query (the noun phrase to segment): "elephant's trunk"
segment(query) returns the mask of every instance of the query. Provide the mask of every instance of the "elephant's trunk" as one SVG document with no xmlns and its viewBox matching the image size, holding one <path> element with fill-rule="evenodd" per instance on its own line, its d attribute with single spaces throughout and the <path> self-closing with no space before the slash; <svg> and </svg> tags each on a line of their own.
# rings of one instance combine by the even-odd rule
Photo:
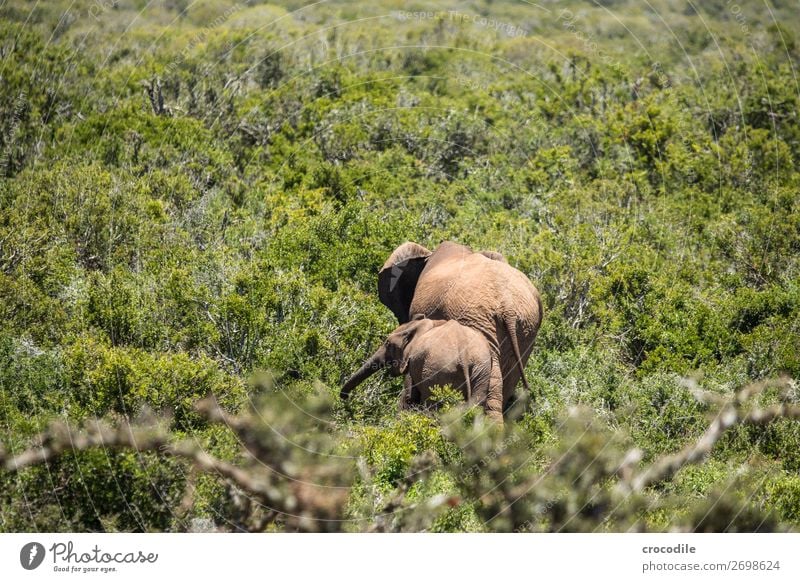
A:
<svg viewBox="0 0 800 582">
<path fill-rule="evenodd" d="M 357 386 L 373 374 L 379 369 L 389 365 L 386 361 L 386 350 L 385 346 L 381 346 L 361 367 L 343 384 L 340 394 L 341 399 L 347 399 L 351 390 Z"/>
</svg>

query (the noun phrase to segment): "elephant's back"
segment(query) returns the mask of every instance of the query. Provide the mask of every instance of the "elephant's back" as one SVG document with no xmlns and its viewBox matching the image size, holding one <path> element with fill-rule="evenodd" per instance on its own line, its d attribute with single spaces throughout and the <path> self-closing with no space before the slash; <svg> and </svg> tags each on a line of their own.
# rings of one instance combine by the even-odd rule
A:
<svg viewBox="0 0 800 582">
<path fill-rule="evenodd" d="M 477 253 L 473 253 L 449 264 L 430 269 L 426 268 L 421 274 L 411 308 L 411 314 L 422 313 L 431 318 L 452 319 L 481 332 L 493 327 L 498 316 L 512 315 L 521 324 L 525 335 L 536 334 L 541 320 L 541 303 L 538 291 L 523 273 L 506 263 L 490 259 Z"/>
<path fill-rule="evenodd" d="M 495 315 L 498 294 L 497 281 L 483 273 L 471 261 L 460 260 L 451 264 L 443 265 L 433 269 L 426 268 L 420 276 L 411 306 L 411 316 L 421 313 L 432 319 L 441 319 L 454 320 L 473 329 L 484 331 L 490 328 Z"/>
</svg>

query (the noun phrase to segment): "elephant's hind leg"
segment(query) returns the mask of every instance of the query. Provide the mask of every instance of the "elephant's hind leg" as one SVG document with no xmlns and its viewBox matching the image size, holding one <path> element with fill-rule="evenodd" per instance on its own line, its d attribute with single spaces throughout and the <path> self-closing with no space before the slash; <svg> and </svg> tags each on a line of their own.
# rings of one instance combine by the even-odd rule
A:
<svg viewBox="0 0 800 582">
<path fill-rule="evenodd" d="M 501 368 L 497 357 L 492 357 L 490 376 L 487 398 L 484 404 L 484 409 L 487 416 L 494 421 L 501 423 L 503 422 L 503 381 Z"/>
</svg>

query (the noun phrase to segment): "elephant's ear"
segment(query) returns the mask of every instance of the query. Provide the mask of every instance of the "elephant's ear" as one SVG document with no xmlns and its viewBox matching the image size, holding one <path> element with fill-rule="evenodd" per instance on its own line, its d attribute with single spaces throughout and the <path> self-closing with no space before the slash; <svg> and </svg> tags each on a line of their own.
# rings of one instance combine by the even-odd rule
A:
<svg viewBox="0 0 800 582">
<path fill-rule="evenodd" d="M 484 250 L 478 252 L 490 259 L 504 263 L 508 263 L 506 259 L 501 253 L 494 251 L 482 251 Z"/>
<path fill-rule="evenodd" d="M 393 312 L 401 324 L 409 321 L 409 311 L 419 277 L 425 266 L 427 258 L 431 255 L 431 251 L 416 243 L 406 242 L 398 247 L 387 260 L 379 273 L 378 282 L 378 289 L 380 301 Z"/>
</svg>

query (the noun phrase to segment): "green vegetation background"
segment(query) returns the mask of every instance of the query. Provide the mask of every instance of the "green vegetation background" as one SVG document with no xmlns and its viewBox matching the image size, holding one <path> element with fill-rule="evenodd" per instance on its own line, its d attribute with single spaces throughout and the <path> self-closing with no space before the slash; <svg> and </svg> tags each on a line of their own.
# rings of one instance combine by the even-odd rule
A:
<svg viewBox="0 0 800 582">
<path fill-rule="evenodd" d="M 54 418 L 75 427 L 99 415 L 115 420 L 167 413 L 174 436 L 190 436 L 221 458 L 240 459 L 233 434 L 198 417 L 192 406 L 211 391 L 230 412 L 248 411 L 266 391 L 274 409 L 292 411 L 312 395 L 329 394 L 330 420 L 285 426 L 305 436 L 324 432 L 355 473 L 342 528 L 364 530 L 401 486 L 417 522 L 397 514 L 397 528 L 482 531 L 511 529 L 510 522 L 486 518 L 489 501 L 448 467 L 469 462 L 452 429 L 452 416 L 395 412 L 399 381 L 375 375 L 345 407 L 336 397 L 340 383 L 396 324 L 376 296 L 376 273 L 388 254 L 407 239 L 432 247 L 445 238 L 501 252 L 536 284 L 543 296 L 546 317 L 525 374 L 536 396 L 511 424 L 517 452 L 490 460 L 510 464 L 509 478 L 536 471 L 550 475 L 550 485 L 529 493 L 526 523 L 532 530 L 694 529 L 739 530 L 800 528 L 800 428 L 796 421 L 731 431 L 709 459 L 650 492 L 652 502 L 611 519 L 594 519 L 594 505 L 614 478 L 596 468 L 610 446 L 641 448 L 646 462 L 699 438 L 714 411 L 691 396 L 689 377 L 706 390 L 728 396 L 751 380 L 800 375 L 800 96 L 797 2 L 572 1 L 539 3 L 490 1 L 269 3 L 225 0 L 11 1 L 0 3 L 0 438 L 8 451 L 21 451 Z M 240 528 L 225 481 L 208 476 L 197 483 L 188 507 L 181 506 L 190 473 L 178 460 L 132 452 L 99 450 L 72 455 L 14 474 L 0 474 L 0 530 L 183 530 L 203 521 L 227 530 Z M 574 467 L 552 471 L 553 451 L 570 449 Z M 424 501 L 459 498 L 425 522 Z M 787 394 L 766 391 L 759 402 L 800 399 L 796 381 Z M 415 460 L 427 455 L 434 469 L 409 478 Z M 572 497 L 588 471 L 590 497 Z"/>
</svg>

